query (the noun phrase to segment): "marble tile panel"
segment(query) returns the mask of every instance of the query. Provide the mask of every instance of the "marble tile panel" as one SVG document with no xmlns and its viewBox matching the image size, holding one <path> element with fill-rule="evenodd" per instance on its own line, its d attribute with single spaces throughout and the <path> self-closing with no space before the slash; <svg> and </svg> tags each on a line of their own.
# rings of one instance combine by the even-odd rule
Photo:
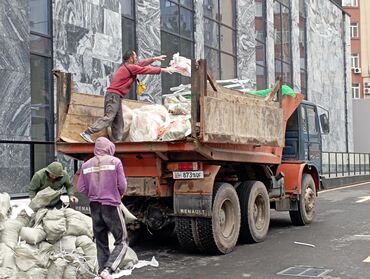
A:
<svg viewBox="0 0 370 279">
<path fill-rule="evenodd" d="M 1 99 L 0 106 L 5 103 L 15 102 L 16 103 L 20 103 L 24 102 L 29 98 L 31 94 L 30 83 L 30 74 L 28 73 L 11 71 L 7 70 L 0 70 L 0 91 Z"/>
<path fill-rule="evenodd" d="M 120 0 L 100 0 L 100 6 L 104 7 L 103 8 L 111 10 L 111 11 L 120 12 Z"/>
<path fill-rule="evenodd" d="M 270 87 L 274 85 L 275 81 L 275 64 L 274 59 L 275 55 L 274 42 L 274 19 L 273 4 L 273 0 L 266 0 L 266 55 L 267 77 L 267 86 Z"/>
<path fill-rule="evenodd" d="M 121 14 L 107 9 L 104 9 L 104 34 L 121 40 L 122 36 L 121 27 Z"/>
<path fill-rule="evenodd" d="M 90 30 L 74 25 L 70 24 L 66 24 L 65 26 L 66 32 L 66 37 L 64 38 L 67 42 L 66 49 L 64 50 L 68 53 L 72 54 L 79 53 L 83 52 L 83 49 L 87 47 L 91 48 L 92 41 Z"/>
<path fill-rule="evenodd" d="M 81 27 L 82 28 L 88 28 L 91 26 L 92 18 L 91 19 L 92 11 L 91 13 L 92 8 L 92 4 L 85 0 L 55 0 L 53 11 L 53 19 L 59 21 L 65 24 L 69 24 Z"/>
<path fill-rule="evenodd" d="M 300 38 L 299 31 L 299 0 L 291 0 L 291 11 L 292 23 L 291 25 L 292 29 L 291 33 L 292 51 L 292 66 L 293 88 L 296 92 L 300 92 L 301 90 L 300 66 L 300 57 L 299 36 Z"/>
<path fill-rule="evenodd" d="M 27 42 L 29 39 L 29 32 L 30 28 L 29 25 L 28 6 L 28 2 L 24 0 L 17 1 L 3 0 L 0 3 L 0 36 L 4 36 L 11 39 L 16 41 Z"/>
<path fill-rule="evenodd" d="M 116 63 L 121 63 L 122 59 L 122 43 L 121 38 L 114 38 L 110 36 L 104 34 L 96 33 L 94 37 L 94 44 L 92 50 L 92 56 L 99 59 L 104 60 L 110 61 Z"/>
<path fill-rule="evenodd" d="M 160 31 L 160 0 L 136 0 L 137 9 L 136 20 L 138 51 L 139 55 L 144 58 L 160 54 L 161 50 Z M 162 103 L 161 90 L 161 75 L 145 75 L 142 79 L 148 86 L 146 93 L 139 97 L 140 100 L 146 100 L 158 103 Z"/>
<path fill-rule="evenodd" d="M 195 49 L 195 53 L 194 58 L 199 59 L 204 58 L 204 30 L 203 9 L 203 0 L 195 0 L 194 3 L 194 9 L 195 13 L 194 18 L 194 27 L 195 31 L 194 33 Z"/>
<path fill-rule="evenodd" d="M 104 31 L 104 9 L 101 7 L 96 5 L 92 5 L 91 8 L 91 27 L 90 27 L 93 32 L 94 33 L 98 32 L 99 33 L 103 33 Z"/>
<path fill-rule="evenodd" d="M 237 68 L 238 70 L 237 75 L 239 79 L 248 79 L 255 83 L 256 79 L 256 58 L 255 45 L 256 47 L 255 38 L 255 5 L 254 0 L 238 0 L 237 3 L 237 45 L 238 46 L 237 53 L 238 60 L 237 63 L 238 64 Z"/>
<path fill-rule="evenodd" d="M 31 108 L 30 101 L 31 103 L 30 97 L 22 103 L 17 103 L 13 102 L 9 103 L 5 103 L 0 106 L 1 111 L 0 112 L 0 117 L 1 121 L 0 126 L 0 135 L 4 135 L 6 139 L 13 138 L 17 136 L 28 138 L 30 136 L 31 124 Z"/>
<path fill-rule="evenodd" d="M 30 149 L 29 145 L 21 144 L 4 144 L 0 143 L 0 192 L 6 192 L 10 194 L 19 193 L 26 193 L 29 185 L 30 179 Z"/>
<path fill-rule="evenodd" d="M 25 72 L 30 73 L 30 53 L 29 42 L 14 41 L 13 39 L 0 38 L 1 43 L 0 47 L 0 69 L 5 69 L 13 71 Z"/>
<path fill-rule="evenodd" d="M 308 73 L 308 87 L 310 100 L 329 109 L 330 113 L 330 123 L 331 131 L 329 135 L 323 137 L 323 150 L 328 151 L 341 151 L 346 152 L 346 148 L 349 140 L 346 136 L 346 118 L 345 81 L 345 67 L 344 52 L 346 51 L 343 46 L 345 41 L 344 32 L 344 28 L 350 28 L 343 25 L 342 11 L 330 1 L 318 1 L 310 0 L 308 3 L 307 28 L 308 26 L 308 63 L 307 67 Z M 348 117 L 352 117 L 352 112 L 348 111 Z M 351 102 L 348 98 L 346 102 Z"/>
</svg>

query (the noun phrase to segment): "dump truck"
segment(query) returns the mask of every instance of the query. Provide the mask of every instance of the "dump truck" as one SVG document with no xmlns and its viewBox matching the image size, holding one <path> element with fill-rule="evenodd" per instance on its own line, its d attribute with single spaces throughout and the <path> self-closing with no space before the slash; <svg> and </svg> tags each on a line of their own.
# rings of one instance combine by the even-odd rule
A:
<svg viewBox="0 0 370 279">
<path fill-rule="evenodd" d="M 328 131 L 328 114 L 319 115 L 317 105 L 304 100 L 304 96 L 298 92 L 294 97 L 281 95 L 281 80 L 267 97 L 261 97 L 222 87 L 208 73 L 206 60 L 192 60 L 191 89 L 191 135 L 181 140 L 141 142 L 117 142 L 115 155 L 122 160 L 128 183 L 128 189 L 123 201 L 127 208 L 138 217 L 138 221 L 128 226 L 130 235 L 138 235 L 143 228 L 153 233 L 169 230 L 176 234 L 180 246 L 189 251 L 214 254 L 226 254 L 233 250 L 238 241 L 246 243 L 260 242 L 266 239 L 270 221 L 270 208 L 279 211 L 289 211 L 292 224 L 300 226 L 311 223 L 315 215 L 315 203 L 320 185 L 321 145 L 321 134 Z M 55 72 L 57 79 L 58 114 L 56 150 L 61 153 L 83 161 L 93 157 L 94 144 L 84 142 L 78 134 L 103 114 L 104 97 L 88 94 L 73 92 L 73 82 L 70 74 Z M 149 104 L 138 101 L 122 99 L 123 104 L 131 108 L 138 108 Z M 76 205 L 76 209 L 88 210 L 88 203 L 84 205 Z M 102 131 L 93 137 L 108 136 L 108 131 Z"/>
</svg>

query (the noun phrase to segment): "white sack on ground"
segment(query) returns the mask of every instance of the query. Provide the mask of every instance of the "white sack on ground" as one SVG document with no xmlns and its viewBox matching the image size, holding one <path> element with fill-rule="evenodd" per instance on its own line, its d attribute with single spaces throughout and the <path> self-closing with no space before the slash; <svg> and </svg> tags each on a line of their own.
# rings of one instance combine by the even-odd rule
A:
<svg viewBox="0 0 370 279">
<path fill-rule="evenodd" d="M 29 215 L 25 209 L 22 209 L 15 218 L 10 218 L 13 219 L 14 219 L 20 222 L 24 226 L 28 226 L 31 220 L 31 215 Z M 14 210 L 14 207 L 13 208 Z"/>
<path fill-rule="evenodd" d="M 90 270 L 94 270 L 98 268 L 97 263 L 97 253 L 96 246 L 92 239 L 87 236 L 80 236 L 76 238 L 76 247 L 78 247 L 82 249 L 85 256 L 86 261 L 90 269 Z"/>
<path fill-rule="evenodd" d="M 0 254 L 1 266 L 4 267 L 9 268 L 13 270 L 16 270 L 15 254 L 13 249 L 9 247 L 4 243 L 0 243 Z"/>
<path fill-rule="evenodd" d="M 38 264 L 41 263 L 38 257 L 38 251 L 36 247 L 34 246 L 29 245 L 25 243 L 21 243 L 15 247 L 15 250 L 16 264 L 19 270 L 23 271 L 27 271 L 33 268 L 37 267 Z"/>
<path fill-rule="evenodd" d="M 56 191 L 49 187 L 46 188 L 38 192 L 35 197 L 31 200 L 31 202 L 29 206 L 32 210 L 37 211 L 37 210 L 46 206 L 50 204 L 50 202 L 54 200 L 57 197 L 61 195 L 61 191 Z"/>
<path fill-rule="evenodd" d="M 131 268 L 138 262 L 138 258 L 136 253 L 132 248 L 128 247 L 127 251 L 124 257 L 118 266 L 119 269 L 127 269 Z M 108 234 L 109 246 L 110 252 L 112 252 L 114 248 L 114 245 L 115 239 L 112 233 L 110 233 Z"/>
<path fill-rule="evenodd" d="M 66 220 L 64 214 L 64 210 L 52 209 L 47 212 L 43 219 L 43 226 L 46 233 L 47 234 L 46 239 L 48 242 L 53 243 L 57 242 L 58 240 L 62 238 L 62 237 L 66 231 Z"/>
<path fill-rule="evenodd" d="M 49 210 L 46 208 L 42 208 L 32 215 L 30 223 L 30 225 L 35 226 L 42 224 L 43 219 L 48 212 Z"/>
<path fill-rule="evenodd" d="M 76 250 L 76 238 L 78 237 L 74 236 L 66 235 L 67 236 L 63 236 L 58 242 L 54 244 L 54 249 L 55 253 L 65 252 L 70 253 Z"/>
<path fill-rule="evenodd" d="M 47 269 L 50 266 L 51 262 L 50 258 L 51 256 L 54 252 L 54 246 L 51 244 L 45 241 L 38 244 L 38 256 L 40 260 L 40 262 L 39 267 L 40 266 Z"/>
<path fill-rule="evenodd" d="M 11 205 L 10 204 L 10 197 L 8 193 L 0 193 L 0 225 L 2 221 L 6 219 L 10 210 Z M 1 225 L 0 226 L 0 230 L 2 230 Z"/>
<path fill-rule="evenodd" d="M 76 279 L 77 277 L 77 268 L 71 264 L 68 264 L 65 269 L 63 275 L 62 279 Z"/>
<path fill-rule="evenodd" d="M 48 272 L 47 279 L 63 279 L 64 270 L 65 270 L 67 263 L 65 260 L 58 258 L 49 266 Z"/>
<path fill-rule="evenodd" d="M 46 279 L 47 273 L 47 269 L 36 267 L 37 268 L 33 268 L 26 272 L 19 271 L 17 274 L 17 279 Z"/>
<path fill-rule="evenodd" d="M 1 267 L 0 270 L 0 278 L 8 279 L 9 278 L 16 278 L 15 275 L 15 271 L 13 269 L 5 267 Z"/>
<path fill-rule="evenodd" d="M 86 235 L 92 238 L 93 236 L 92 226 L 92 222 L 91 217 L 87 216 L 84 214 L 80 212 L 70 208 L 66 208 L 68 209 L 65 209 L 65 215 L 67 226 L 66 236 L 67 235 L 73 235 L 75 236 Z"/>
<path fill-rule="evenodd" d="M 26 227 L 21 228 L 20 233 L 20 237 L 21 239 L 26 241 L 26 243 L 33 245 L 35 245 L 46 239 L 46 234 L 42 226 L 40 225 L 39 225 L 34 228 Z"/>
<path fill-rule="evenodd" d="M 4 243 L 11 248 L 14 248 L 17 244 L 19 236 L 19 233 L 23 225 L 23 224 L 16 220 L 13 220 L 9 219 L 4 222 L 4 229 L 1 233 L 0 243 Z"/>
</svg>

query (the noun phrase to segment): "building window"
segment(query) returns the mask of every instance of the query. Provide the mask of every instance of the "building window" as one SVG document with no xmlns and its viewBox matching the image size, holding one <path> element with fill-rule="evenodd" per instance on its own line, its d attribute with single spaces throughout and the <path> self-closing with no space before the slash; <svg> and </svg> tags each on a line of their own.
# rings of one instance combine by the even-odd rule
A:
<svg viewBox="0 0 370 279">
<path fill-rule="evenodd" d="M 266 64 L 266 26 L 265 21 L 266 15 L 265 17 L 266 11 L 266 0 L 255 0 L 256 8 L 255 24 L 256 36 L 256 77 L 257 89 L 263 89 L 267 87 Z"/>
<path fill-rule="evenodd" d="M 299 38 L 300 60 L 300 72 L 301 88 L 301 92 L 307 99 L 307 74 L 306 51 L 307 47 L 306 22 L 306 14 L 305 1 L 303 0 L 299 0 Z"/>
<path fill-rule="evenodd" d="M 352 38 L 358 38 L 358 23 L 351 23 L 350 27 L 351 37 Z"/>
<path fill-rule="evenodd" d="M 352 54 L 351 57 L 351 65 L 352 69 L 355 68 L 359 68 L 359 55 L 358 53 L 356 54 Z"/>
<path fill-rule="evenodd" d="M 172 58 L 172 55 L 178 52 L 182 56 L 189 58 L 194 58 L 194 8 L 192 0 L 160 0 L 161 10 L 161 53 L 168 55 L 164 63 L 167 66 Z M 179 75 L 162 75 L 162 86 L 163 94 L 167 94 L 171 93 L 170 88 L 183 84 L 187 84 L 191 82 L 190 78 Z"/>
<path fill-rule="evenodd" d="M 236 77 L 236 0 L 204 0 L 203 4 L 204 18 L 204 32 L 205 54 L 205 58 L 207 59 L 208 67 L 213 73 L 214 77 L 217 79 L 227 79 Z"/>
<path fill-rule="evenodd" d="M 285 84 L 292 86 L 291 44 L 290 11 L 290 1 L 280 0 L 274 0 L 274 20 L 275 42 L 275 76 L 277 77 L 281 76 Z"/>
<path fill-rule="evenodd" d="M 122 30 L 122 47 L 123 55 L 127 51 L 132 50 L 136 50 L 136 35 L 135 12 L 135 0 L 120 0 L 121 4 L 122 24 L 121 22 Z M 126 98 L 133 99 L 137 99 L 136 90 L 135 86 L 132 86 Z"/>
<path fill-rule="evenodd" d="M 347 7 L 358 7 L 358 0 L 343 0 L 342 5 L 342 6 Z"/>
<path fill-rule="evenodd" d="M 359 99 L 360 97 L 360 84 L 357 83 L 353 83 L 352 86 L 352 98 L 355 99 Z"/>
<path fill-rule="evenodd" d="M 52 75 L 52 31 L 51 18 L 52 0 L 29 0 L 30 16 L 30 58 L 31 80 L 31 137 L 32 141 L 38 141 L 42 143 L 34 146 L 34 158 L 30 158 L 34 161 L 34 170 L 38 170 L 54 160 L 54 150 L 53 145 L 49 143 L 54 140 L 54 105 Z"/>
</svg>

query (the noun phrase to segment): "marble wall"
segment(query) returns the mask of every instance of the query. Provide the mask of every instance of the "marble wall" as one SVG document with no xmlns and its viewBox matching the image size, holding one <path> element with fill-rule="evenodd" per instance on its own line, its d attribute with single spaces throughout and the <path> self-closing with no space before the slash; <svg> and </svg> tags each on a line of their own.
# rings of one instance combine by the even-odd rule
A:
<svg viewBox="0 0 370 279">
<path fill-rule="evenodd" d="M 195 12 L 194 21 L 195 30 L 194 34 L 195 46 L 195 56 L 194 54 L 195 59 L 199 59 L 204 58 L 204 34 L 203 13 L 203 0 L 194 0 L 194 8 Z"/>
<path fill-rule="evenodd" d="M 30 158 L 29 145 L 19 144 L 11 144 L 1 143 L 1 140 L 30 140 L 31 114 L 31 97 L 30 74 L 29 17 L 28 0 L 22 0 L 17 1 L 7 0 L 2 0 L 0 3 L 0 105 L 0 192 L 7 192 L 11 193 L 20 192 L 24 192 L 29 182 L 30 177 L 29 158 Z"/>
<path fill-rule="evenodd" d="M 237 9 L 236 7 L 237 15 L 237 55 L 238 59 L 237 64 L 237 75 L 239 79 L 249 79 L 255 88 L 256 76 L 256 52 L 255 48 L 256 44 L 255 39 L 255 5 L 254 0 L 237 0 Z"/>
<path fill-rule="evenodd" d="M 273 4 L 273 0 L 266 0 L 266 63 L 267 69 L 266 74 L 267 72 L 267 85 L 268 87 L 272 87 L 275 83 L 275 63 L 274 56 L 275 58 L 274 40 L 275 36 L 274 31 L 274 17 Z"/>
<path fill-rule="evenodd" d="M 292 29 L 291 33 L 292 53 L 292 64 L 293 72 L 292 70 L 293 83 L 293 87 L 296 92 L 300 92 L 301 90 L 300 66 L 300 59 L 299 38 L 300 34 L 299 33 L 299 0 L 291 0 L 291 19 L 292 23 L 291 25 Z"/>
<path fill-rule="evenodd" d="M 352 116 L 352 112 L 350 104 L 351 98 L 348 79 L 345 78 L 345 73 L 349 68 L 344 68 L 348 63 L 348 49 L 344 49 L 344 45 L 348 48 L 348 39 L 344 30 L 349 29 L 348 20 L 343 21 L 342 11 L 336 5 L 329 1 L 322 1 L 310 0 L 307 7 L 308 49 L 308 80 L 309 100 L 328 108 L 330 112 L 330 121 L 331 133 L 323 137 L 323 150 L 328 151 L 340 151 L 344 152 L 353 150 L 352 129 L 352 125 L 348 125 L 348 128 L 346 132 L 346 123 L 349 123 Z"/>
<path fill-rule="evenodd" d="M 137 43 L 138 47 L 137 51 L 140 59 L 154 56 L 161 54 L 160 25 L 160 0 L 136 0 L 136 25 Z M 143 81 L 147 85 L 147 89 L 143 95 L 139 97 L 139 99 L 162 104 L 161 87 L 161 75 L 144 75 L 138 78 Z M 159 62 L 151 64 L 154 66 L 160 66 Z"/>
<path fill-rule="evenodd" d="M 53 6 L 54 64 L 54 68 L 63 71 L 72 73 L 76 91 L 80 92 L 103 95 L 105 88 L 109 85 L 112 74 L 118 67 L 122 61 L 122 44 L 120 2 L 119 0 L 55 0 Z"/>
</svg>

